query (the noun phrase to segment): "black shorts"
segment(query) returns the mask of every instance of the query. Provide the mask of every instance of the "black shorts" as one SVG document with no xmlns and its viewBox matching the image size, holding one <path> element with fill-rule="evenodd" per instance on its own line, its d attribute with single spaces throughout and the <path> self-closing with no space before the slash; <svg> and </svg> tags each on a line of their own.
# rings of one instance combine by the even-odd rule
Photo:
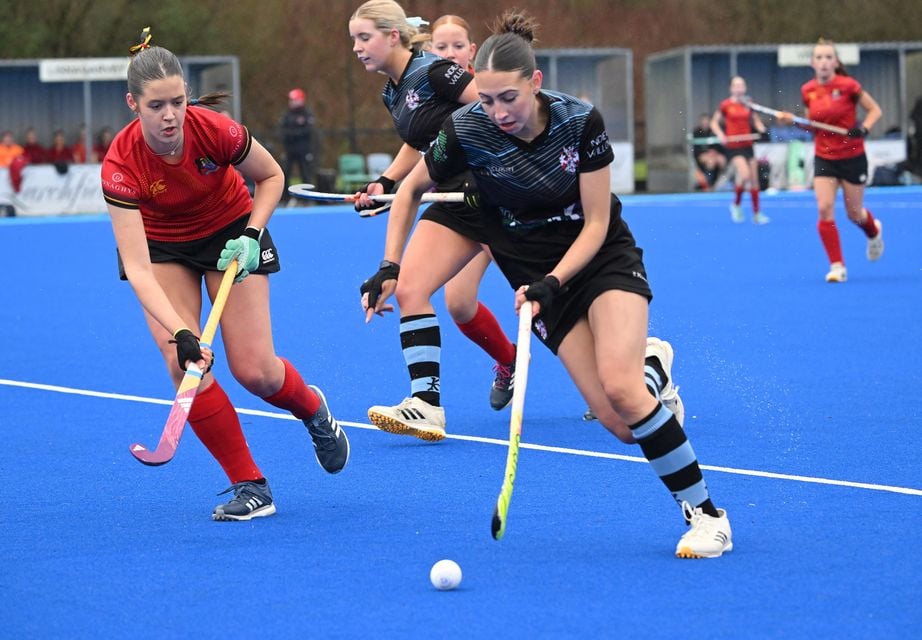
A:
<svg viewBox="0 0 922 640">
<path fill-rule="evenodd" d="M 227 240 L 238 238 L 246 228 L 249 218 L 249 214 L 241 217 L 212 235 L 201 239 L 187 242 L 164 242 L 148 239 L 151 263 L 176 262 L 202 274 L 208 271 L 217 271 L 217 262 Z M 280 268 L 277 250 L 267 227 L 262 234 L 260 241 L 261 254 L 259 267 L 251 273 L 266 274 L 278 272 Z M 122 281 L 127 279 L 121 258 L 117 251 L 119 276 Z"/>
<path fill-rule="evenodd" d="M 565 285 L 562 290 L 554 299 L 549 312 L 542 311 L 538 318 L 533 321 L 532 328 L 538 339 L 556 355 L 562 341 L 580 319 L 586 316 L 593 301 L 603 293 L 610 290 L 620 290 L 636 293 L 651 301 L 652 295 L 642 260 L 642 250 L 635 246 L 622 248 L 614 255 L 598 256 L 580 274 Z"/>
<path fill-rule="evenodd" d="M 634 241 L 634 237 L 621 215 L 621 202 L 612 195 L 612 219 L 607 238 L 599 251 L 583 269 L 566 283 L 554 299 L 550 309 L 541 311 L 541 315 L 532 322 L 532 331 L 544 345 L 556 355 L 562 341 L 579 321 L 586 316 L 593 301 L 605 292 L 615 289 L 635 293 L 651 301 L 653 297 L 643 260 L 643 251 Z M 539 239 L 525 243 L 523 238 L 512 239 L 511 245 L 508 237 L 499 245 L 492 243 L 494 260 L 513 289 L 517 289 L 516 284 L 527 284 L 539 280 L 555 266 L 566 249 L 556 238 L 575 238 L 581 226 L 568 229 L 568 225 L 562 224 L 556 229 L 547 229 L 551 235 L 540 240 L 541 230 L 531 237 Z M 515 247 L 529 247 L 525 254 L 511 255 Z M 543 247 L 550 247 L 549 251 L 543 252 Z M 492 233 L 497 233 L 494 227 L 490 227 Z"/>
<path fill-rule="evenodd" d="M 732 161 L 733 158 L 738 156 L 748 160 L 754 159 L 754 148 L 750 144 L 750 146 L 735 148 L 724 148 L 724 154 L 727 159 L 728 163 Z"/>
<path fill-rule="evenodd" d="M 837 160 L 826 159 L 818 156 L 814 156 L 814 177 L 829 177 L 862 186 L 867 180 L 868 167 L 867 156 L 863 153 L 858 156 L 852 158 Z"/>
<path fill-rule="evenodd" d="M 453 230 L 462 236 L 477 243 L 486 243 L 486 236 L 480 211 L 469 207 L 461 203 L 435 202 L 426 208 L 420 219 L 432 221 Z"/>
<path fill-rule="evenodd" d="M 437 202 L 427 207 L 423 212 L 419 219 L 428 220 L 449 228 L 466 238 L 475 242 L 485 244 L 487 237 L 481 213 L 478 209 L 472 209 L 463 203 Z M 463 173 L 448 180 L 438 185 L 437 192 L 463 192 L 465 188 L 465 183 L 473 181 L 473 177 L 468 173 Z"/>
</svg>

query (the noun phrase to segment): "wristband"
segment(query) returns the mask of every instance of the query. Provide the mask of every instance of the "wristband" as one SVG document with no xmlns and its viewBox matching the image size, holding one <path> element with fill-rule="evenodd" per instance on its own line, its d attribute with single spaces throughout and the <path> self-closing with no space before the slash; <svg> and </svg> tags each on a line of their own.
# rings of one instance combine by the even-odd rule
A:
<svg viewBox="0 0 922 640">
<path fill-rule="evenodd" d="M 242 235 L 252 238 L 258 242 L 260 240 L 263 230 L 252 226 L 247 226 Z"/>
</svg>

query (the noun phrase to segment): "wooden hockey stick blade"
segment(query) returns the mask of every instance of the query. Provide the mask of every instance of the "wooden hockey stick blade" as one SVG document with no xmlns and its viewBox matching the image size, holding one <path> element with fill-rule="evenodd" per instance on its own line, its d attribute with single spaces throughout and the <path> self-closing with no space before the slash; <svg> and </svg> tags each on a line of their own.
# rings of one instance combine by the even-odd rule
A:
<svg viewBox="0 0 922 640">
<path fill-rule="evenodd" d="M 137 443 L 131 445 L 130 450 L 136 459 L 149 466 L 157 466 L 167 463 L 174 457 L 203 374 L 195 364 L 190 364 L 188 368 L 178 391 L 156 449 L 152 451 L 148 450 L 144 445 Z"/>
<path fill-rule="evenodd" d="M 510 436 L 503 484 L 498 497 L 491 522 L 491 535 L 498 542 L 505 534 L 508 513 L 515 481 L 522 427 L 525 395 L 527 387 L 530 355 L 530 345 L 533 305 L 531 301 L 527 301 L 520 307 L 515 366 L 515 377 L 510 422 Z"/>
<path fill-rule="evenodd" d="M 156 449 L 152 452 L 140 443 L 130 445 L 130 451 L 134 457 L 144 464 L 152 466 L 158 466 L 169 462 L 174 456 L 180 440 L 195 397 L 204 374 L 193 362 L 188 367 L 180 385 Z M 210 349 L 225 305 L 237 272 L 237 261 L 233 260 L 227 267 L 217 293 L 200 340 L 201 345 Z"/>
</svg>

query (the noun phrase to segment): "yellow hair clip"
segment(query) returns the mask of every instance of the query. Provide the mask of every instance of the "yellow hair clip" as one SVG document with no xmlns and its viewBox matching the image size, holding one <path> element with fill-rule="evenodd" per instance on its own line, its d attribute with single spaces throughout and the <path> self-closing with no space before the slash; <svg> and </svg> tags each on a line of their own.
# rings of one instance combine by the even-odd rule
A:
<svg viewBox="0 0 922 640">
<path fill-rule="evenodd" d="M 131 54 L 135 54 L 139 52 L 144 49 L 150 48 L 150 41 L 152 37 L 150 27 L 145 27 L 142 31 L 141 35 L 143 40 L 138 44 L 132 46 L 129 50 Z"/>
</svg>

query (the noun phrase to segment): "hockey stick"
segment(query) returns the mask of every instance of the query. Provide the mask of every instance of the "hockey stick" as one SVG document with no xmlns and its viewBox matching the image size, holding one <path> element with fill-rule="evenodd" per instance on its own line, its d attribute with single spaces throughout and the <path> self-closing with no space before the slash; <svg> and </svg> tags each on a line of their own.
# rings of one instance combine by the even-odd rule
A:
<svg viewBox="0 0 922 640">
<path fill-rule="evenodd" d="M 726 142 L 759 141 L 763 135 L 755 132 L 750 134 L 742 134 L 726 136 Z M 697 138 L 689 136 L 688 140 L 692 145 L 715 144 L 721 143 L 719 136 L 701 137 Z"/>
<path fill-rule="evenodd" d="M 314 185 L 308 184 L 299 184 L 288 187 L 290 194 L 302 199 L 325 202 L 353 202 L 354 194 L 318 192 L 314 190 Z M 431 192 L 423 194 L 421 202 L 463 202 L 464 194 L 460 192 Z M 391 202 L 395 199 L 396 194 L 381 194 L 368 197 L 380 203 Z"/>
<path fill-rule="evenodd" d="M 823 130 L 842 135 L 848 135 L 848 129 L 812 120 L 791 114 L 792 121 L 797 124 Z M 784 112 L 757 104 L 750 101 L 743 101 L 742 103 L 755 111 L 769 115 L 775 118 L 781 118 Z"/>
<path fill-rule="evenodd" d="M 510 505 L 516 473 L 522 426 L 525 394 L 527 386 L 533 306 L 531 301 L 527 301 L 519 308 L 519 319 L 516 356 L 515 361 L 515 376 L 510 421 L 510 433 L 504 480 L 496 505 L 491 524 L 492 537 L 499 541 L 505 533 L 508 510 Z"/>
<path fill-rule="evenodd" d="M 131 445 L 130 450 L 133 456 L 145 465 L 157 466 L 168 463 L 174 456 L 204 373 L 193 363 L 189 363 L 188 367 L 179 387 L 156 450 L 150 451 L 144 445 L 137 443 Z M 228 265 L 215 298 L 200 340 L 200 345 L 209 348 L 214 338 L 223 310 L 237 271 L 237 261 L 235 260 Z"/>
</svg>

